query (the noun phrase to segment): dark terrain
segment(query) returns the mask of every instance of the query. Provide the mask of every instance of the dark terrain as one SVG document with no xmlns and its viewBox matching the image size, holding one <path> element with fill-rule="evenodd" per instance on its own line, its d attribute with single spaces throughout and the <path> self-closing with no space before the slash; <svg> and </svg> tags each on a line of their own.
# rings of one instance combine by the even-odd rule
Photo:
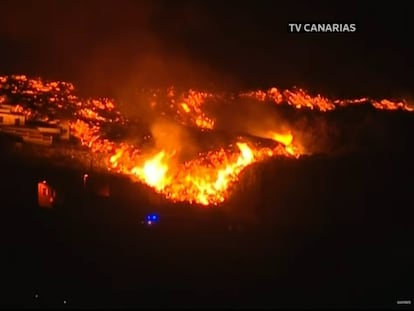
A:
<svg viewBox="0 0 414 311">
<path fill-rule="evenodd" d="M 412 145 L 413 117 L 404 113 L 378 113 L 374 116 L 385 135 L 380 139 L 372 133 L 361 133 L 361 151 L 334 156 L 318 155 L 295 160 L 277 159 L 247 169 L 235 191 L 235 196 L 221 209 L 200 210 L 183 205 L 166 204 L 139 185 L 130 183 L 120 177 L 94 176 L 106 180 L 111 186 L 111 197 L 99 198 L 82 190 L 82 171 L 48 167 L 32 161 L 23 162 L 5 152 L 7 144 L 2 147 L 1 169 L 3 181 L 1 189 L 1 278 L 0 307 L 57 307 L 62 308 L 97 307 L 217 307 L 330 308 L 334 307 L 397 308 L 396 300 L 413 299 L 414 293 L 413 277 L 414 243 L 413 214 L 414 200 L 412 179 L 414 172 Z M 62 205 L 50 210 L 38 208 L 36 198 L 36 183 L 44 179 L 51 181 L 64 196 Z M 141 224 L 146 212 L 158 211 L 160 222 L 151 227 Z M 357 138 L 357 133 L 350 132 L 351 137 L 343 137 L 344 141 Z"/>
</svg>

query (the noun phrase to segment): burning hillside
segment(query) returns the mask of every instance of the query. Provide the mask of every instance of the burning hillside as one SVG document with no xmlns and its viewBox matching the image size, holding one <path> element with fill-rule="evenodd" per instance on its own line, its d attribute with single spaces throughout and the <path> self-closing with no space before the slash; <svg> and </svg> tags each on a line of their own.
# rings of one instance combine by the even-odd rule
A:
<svg viewBox="0 0 414 311">
<path fill-rule="evenodd" d="M 14 113 L 23 115 L 29 120 L 45 121 L 50 123 L 69 122 L 71 136 L 77 138 L 82 146 L 87 147 L 91 154 L 98 154 L 106 159 L 102 165 L 111 172 L 126 175 L 135 180 L 146 184 L 172 201 L 183 201 L 204 205 L 217 205 L 228 198 L 232 186 L 246 167 L 256 162 L 275 157 L 286 157 L 295 158 L 318 151 L 314 142 L 307 137 L 302 123 L 284 119 L 282 114 L 275 110 L 275 106 L 326 112 L 349 106 L 371 105 L 374 109 L 414 111 L 413 107 L 405 101 L 377 100 L 366 98 L 347 100 L 332 100 L 319 95 L 313 96 L 300 89 L 282 91 L 276 88 L 265 91 L 244 92 L 237 94 L 217 94 L 193 91 L 179 92 L 173 88 L 163 91 L 148 92 L 147 101 L 130 104 L 147 107 L 151 114 L 139 117 L 146 121 L 146 129 L 138 131 L 131 130 L 136 125 L 132 118 L 126 118 L 111 99 L 82 99 L 75 95 L 74 85 L 64 82 L 47 82 L 22 76 L 0 77 L 0 105 L 9 105 Z"/>
</svg>

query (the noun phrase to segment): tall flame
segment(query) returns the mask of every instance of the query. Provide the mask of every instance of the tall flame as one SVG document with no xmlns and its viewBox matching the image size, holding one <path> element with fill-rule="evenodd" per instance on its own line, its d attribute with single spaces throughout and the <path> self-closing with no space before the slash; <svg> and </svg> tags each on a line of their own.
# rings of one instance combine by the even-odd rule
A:
<svg viewBox="0 0 414 311">
<path fill-rule="evenodd" d="M 144 165 L 141 167 L 137 166 L 132 169 L 131 173 L 139 177 L 146 183 L 150 186 L 154 187 L 158 191 L 162 191 L 165 187 L 168 181 L 166 174 L 168 170 L 168 164 L 164 162 L 165 156 L 165 151 L 161 151 L 151 158 L 145 161 Z"/>
</svg>

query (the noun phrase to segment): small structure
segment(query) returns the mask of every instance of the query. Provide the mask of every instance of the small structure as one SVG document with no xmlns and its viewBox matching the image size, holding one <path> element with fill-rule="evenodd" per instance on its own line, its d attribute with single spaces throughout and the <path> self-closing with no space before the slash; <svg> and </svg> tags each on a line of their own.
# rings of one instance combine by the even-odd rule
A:
<svg viewBox="0 0 414 311">
<path fill-rule="evenodd" d="M 69 122 L 67 121 L 61 121 L 63 122 L 52 121 L 48 122 L 36 121 L 33 120 L 28 123 L 31 127 L 36 129 L 40 134 L 53 136 L 55 139 L 60 140 L 69 140 L 70 138 L 70 129 Z"/>
<path fill-rule="evenodd" d="M 15 113 L 9 113 L 1 112 L 0 110 L 0 125 L 7 126 L 24 126 L 25 124 L 26 119 L 24 115 Z"/>
<path fill-rule="evenodd" d="M 61 121 L 58 125 L 60 129 L 59 138 L 61 140 L 69 140 L 70 138 L 70 126 L 69 121 Z"/>
<path fill-rule="evenodd" d="M 55 203 L 56 197 L 56 191 L 45 181 L 43 181 L 38 183 L 38 203 L 39 207 L 46 208 L 53 208 Z"/>
</svg>

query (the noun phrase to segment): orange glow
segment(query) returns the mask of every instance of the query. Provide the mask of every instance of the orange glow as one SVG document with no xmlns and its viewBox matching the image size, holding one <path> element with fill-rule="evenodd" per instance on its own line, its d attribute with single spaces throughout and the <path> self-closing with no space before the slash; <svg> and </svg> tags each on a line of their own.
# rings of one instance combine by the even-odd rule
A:
<svg viewBox="0 0 414 311">
<path fill-rule="evenodd" d="M 145 184 L 172 201 L 183 201 L 207 206 L 223 203 L 231 194 L 232 186 L 237 182 L 241 172 L 252 164 L 269 158 L 278 157 L 299 158 L 306 151 L 312 151 L 312 146 L 307 146 L 297 137 L 298 129 L 287 127 L 283 132 L 273 127 L 261 137 L 274 141 L 272 146 L 260 147 L 250 142 L 246 142 L 240 139 L 234 139 L 231 145 L 199 153 L 190 160 L 180 160 L 178 152 L 157 146 L 151 151 L 145 151 L 130 143 L 111 140 L 103 135 L 103 125 L 114 124 L 128 127 L 128 122 L 117 109 L 114 101 L 107 99 L 94 99 L 82 100 L 73 94 L 74 85 L 64 82 L 46 82 L 39 79 L 31 79 L 24 76 L 0 76 L 0 90 L 6 94 L 0 93 L 0 105 L 6 105 L 9 95 L 22 94 L 36 98 L 34 106 L 14 105 L 12 111 L 23 114 L 29 118 L 46 121 L 69 119 L 70 135 L 75 138 L 93 154 L 99 154 L 104 157 L 102 167 L 111 172 L 128 176 L 133 180 Z M 367 98 L 344 100 L 333 100 L 319 95 L 311 95 L 303 89 L 281 90 L 274 87 L 267 90 L 259 90 L 241 93 L 234 96 L 243 100 L 247 98 L 257 105 L 267 104 L 274 105 L 286 104 L 295 109 L 308 109 L 326 112 L 344 106 L 368 104 L 377 109 L 386 110 L 401 110 L 410 112 L 414 111 L 414 107 L 403 100 L 393 101 L 387 99 L 375 100 Z M 166 90 L 167 105 L 155 100 L 159 97 L 154 95 L 148 102 L 149 108 L 154 110 L 165 109 L 161 114 L 167 114 L 180 124 L 195 129 L 213 131 L 216 125 L 216 117 L 207 113 L 207 105 L 212 101 L 219 101 L 220 95 L 191 90 L 179 94 L 173 87 Z M 185 143 L 177 139 L 177 150 Z M 40 95 L 43 100 L 43 105 L 36 102 Z M 84 174 L 84 182 L 89 175 Z"/>
<path fill-rule="evenodd" d="M 160 191 L 165 188 L 168 181 L 166 174 L 168 170 L 168 165 L 165 161 L 165 156 L 166 154 L 163 150 L 151 158 L 145 161 L 142 167 L 137 166 L 132 168 L 130 172 L 140 178 L 144 182 L 153 187 L 157 190 Z"/>
<path fill-rule="evenodd" d="M 405 101 L 392 101 L 387 99 L 375 100 L 368 98 L 333 100 L 322 96 L 318 94 L 314 96 L 309 94 L 308 92 L 302 89 L 284 90 L 280 90 L 274 87 L 266 91 L 260 90 L 241 93 L 241 97 L 252 98 L 261 102 L 269 101 L 279 105 L 285 103 L 298 109 L 307 108 L 312 110 L 315 109 L 324 112 L 333 110 L 339 107 L 362 104 L 370 104 L 377 109 L 388 110 L 402 110 L 410 112 L 414 111 L 414 107 Z"/>
<path fill-rule="evenodd" d="M 187 104 L 186 103 L 182 103 L 181 106 L 186 113 L 189 113 L 191 111 Z"/>
<path fill-rule="evenodd" d="M 205 114 L 202 108 L 207 99 L 212 98 L 213 94 L 208 93 L 204 92 L 198 92 L 190 89 L 187 93 L 178 98 L 179 104 L 175 112 L 181 119 L 183 123 L 195 126 L 201 129 L 213 129 L 215 122 Z M 173 88 L 168 90 L 168 96 L 170 100 L 171 107 L 174 109 L 176 106 L 175 92 Z"/>
<path fill-rule="evenodd" d="M 277 133 L 273 133 L 271 134 L 271 138 L 276 141 L 281 143 L 286 146 L 291 145 L 293 140 L 293 135 L 289 132 L 290 133 L 283 134 Z"/>
</svg>

